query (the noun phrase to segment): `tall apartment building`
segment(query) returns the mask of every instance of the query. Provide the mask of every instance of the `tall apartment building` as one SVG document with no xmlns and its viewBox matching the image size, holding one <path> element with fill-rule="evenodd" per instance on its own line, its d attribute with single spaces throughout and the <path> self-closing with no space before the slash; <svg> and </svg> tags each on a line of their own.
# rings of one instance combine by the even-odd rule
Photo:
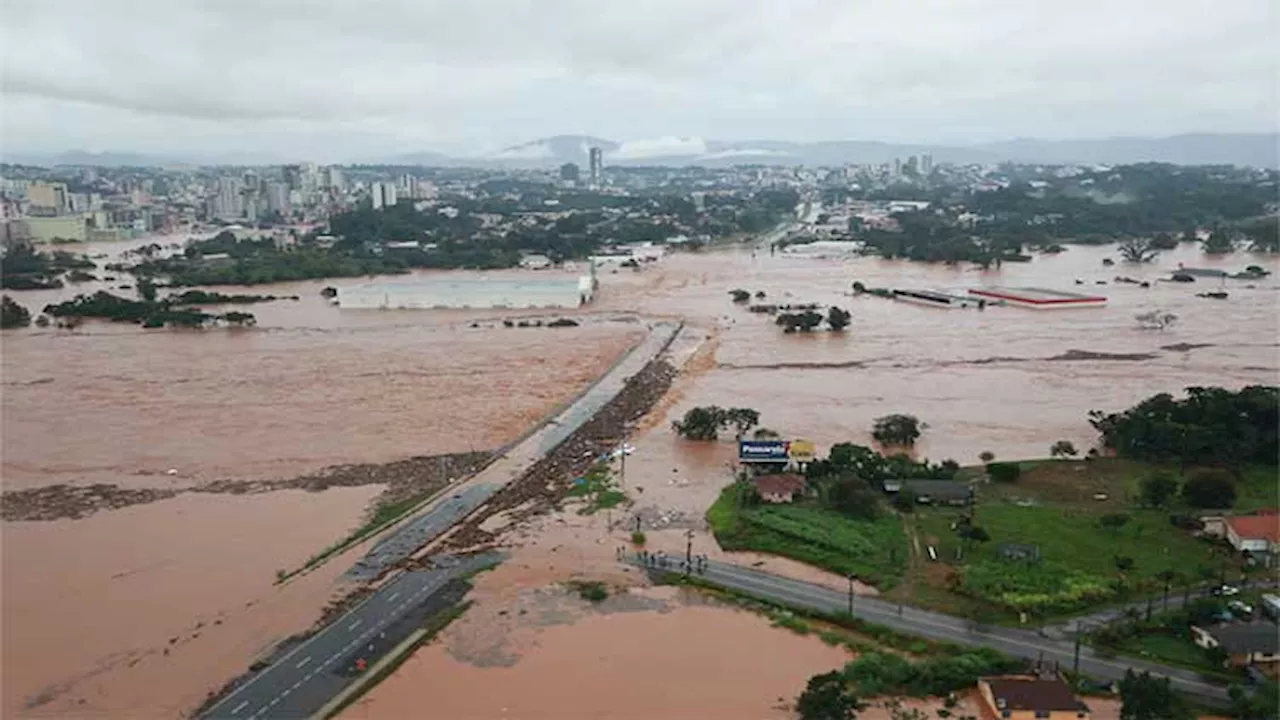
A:
<svg viewBox="0 0 1280 720">
<path fill-rule="evenodd" d="M 327 169 L 327 175 L 328 179 L 327 184 L 328 188 L 340 192 L 344 191 L 345 185 L 345 181 L 342 169 L 338 166 L 329 166 Z"/>
<path fill-rule="evenodd" d="M 233 176 L 220 176 L 218 180 L 217 192 L 214 201 L 214 213 L 217 217 L 225 219 L 239 219 L 243 213 L 243 197 L 242 192 L 243 188 L 241 179 Z"/>
<path fill-rule="evenodd" d="M 592 146 L 589 150 L 589 179 L 592 185 L 598 186 L 602 180 L 603 160 L 603 153 L 601 148 Z"/>
<path fill-rule="evenodd" d="M 397 204 L 397 198 L 396 187 L 393 183 L 383 182 L 375 182 L 370 184 L 370 191 L 371 207 L 374 209 L 379 209 Z"/>
<path fill-rule="evenodd" d="M 283 217 L 288 218 L 291 214 L 290 192 L 288 187 L 284 182 L 269 182 L 266 187 L 266 205 L 268 212 L 278 212 Z"/>
</svg>

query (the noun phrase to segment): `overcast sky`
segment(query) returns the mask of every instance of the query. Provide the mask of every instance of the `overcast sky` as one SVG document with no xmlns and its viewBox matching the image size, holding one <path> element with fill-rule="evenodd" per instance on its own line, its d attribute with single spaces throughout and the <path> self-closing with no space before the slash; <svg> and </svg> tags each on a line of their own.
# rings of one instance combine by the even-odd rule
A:
<svg viewBox="0 0 1280 720">
<path fill-rule="evenodd" d="M 962 143 L 1023 137 L 1074 138 L 1195 132 L 1266 132 L 1277 128 L 1277 0 L 552 0 L 4 0 L 1 21 L 3 143 L 7 151 L 118 150 L 169 153 L 255 151 L 333 161 L 424 150 L 478 152 L 555 134 L 588 134 L 619 140 L 685 135 L 716 139 L 859 140 Z"/>
</svg>

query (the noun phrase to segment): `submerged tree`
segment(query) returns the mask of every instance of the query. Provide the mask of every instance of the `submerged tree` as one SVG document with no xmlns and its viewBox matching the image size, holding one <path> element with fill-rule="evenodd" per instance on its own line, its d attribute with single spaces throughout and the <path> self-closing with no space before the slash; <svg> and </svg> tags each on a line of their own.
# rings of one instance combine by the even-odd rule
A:
<svg viewBox="0 0 1280 720">
<path fill-rule="evenodd" d="M 921 423 L 915 416 L 903 414 L 890 414 L 876 419 L 873 426 L 872 435 L 875 440 L 883 445 L 905 447 L 913 446 L 915 441 L 921 436 Z"/>
<path fill-rule="evenodd" d="M 28 326 L 31 321 L 31 316 L 28 310 L 9 296 L 5 295 L 0 298 L 0 328 L 15 328 Z"/>
<path fill-rule="evenodd" d="M 694 407 L 686 412 L 682 419 L 672 422 L 672 429 L 682 437 L 692 440 L 717 440 L 720 431 L 732 426 L 739 438 L 759 423 L 759 412 L 749 408 L 722 408 L 718 406 Z"/>
<path fill-rule="evenodd" d="M 1075 457 L 1078 453 L 1072 442 L 1065 440 L 1059 440 L 1052 445 L 1050 449 L 1050 455 L 1055 458 L 1064 457 Z"/>
<path fill-rule="evenodd" d="M 827 322 L 832 331 L 840 332 L 851 323 L 851 315 L 848 311 L 838 307 L 833 306 L 828 310 Z"/>
<path fill-rule="evenodd" d="M 1122 258 L 1128 263 L 1149 263 L 1159 255 L 1159 250 L 1155 249 L 1150 238 L 1140 237 L 1133 237 L 1122 241 L 1117 248 Z"/>
</svg>

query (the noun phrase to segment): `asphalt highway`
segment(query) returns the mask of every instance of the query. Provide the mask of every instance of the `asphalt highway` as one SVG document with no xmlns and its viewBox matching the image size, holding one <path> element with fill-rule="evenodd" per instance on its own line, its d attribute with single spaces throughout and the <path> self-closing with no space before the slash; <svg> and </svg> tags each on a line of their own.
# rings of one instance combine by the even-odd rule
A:
<svg viewBox="0 0 1280 720">
<path fill-rule="evenodd" d="M 280 657 L 267 660 L 270 664 L 236 687 L 199 717 L 209 720 L 247 720 L 309 717 L 354 680 L 358 673 L 355 663 L 362 658 L 368 667 L 417 628 L 432 613 L 446 584 L 496 559 L 489 555 L 458 560 L 449 556 L 433 559 L 433 569 L 402 572 L 356 607 Z M 491 496 L 521 474 L 589 420 L 624 388 L 627 380 L 667 347 L 683 325 L 665 322 L 655 324 L 650 335 L 558 415 L 506 450 L 495 462 L 430 505 L 378 543 L 347 572 L 347 579 L 369 580 L 404 557 L 412 555 L 488 501 Z"/>
<path fill-rule="evenodd" d="M 412 519 L 379 542 L 344 575 L 346 579 L 356 581 L 373 580 L 386 569 L 393 566 L 442 534 L 485 502 L 503 486 L 489 483 L 461 488 L 447 498 L 431 507 L 427 512 Z"/>
<path fill-rule="evenodd" d="M 966 619 L 856 595 L 853 616 L 911 634 L 962 645 L 991 647 L 1012 656 L 1058 662 L 1065 670 L 1073 667 L 1074 642 L 1047 638 L 1033 631 L 978 625 Z M 731 564 L 710 561 L 704 570 L 694 574 L 701 580 L 789 606 L 828 613 L 848 613 L 849 597 L 847 592 Z M 1091 677 L 1110 680 L 1122 680 L 1126 670 L 1145 671 L 1169 678 L 1176 689 L 1207 701 L 1220 703 L 1228 699 L 1225 688 L 1204 681 L 1197 672 L 1133 659 L 1107 659 L 1096 654 L 1083 645 L 1080 649 L 1080 670 Z M 668 568 L 679 573 L 681 559 L 676 558 Z"/>
<path fill-rule="evenodd" d="M 434 569 L 405 572 L 353 609 L 277 659 L 235 689 L 200 717 L 210 720 L 252 720 L 260 718 L 308 718 L 357 677 L 356 662 L 362 659 L 370 666 L 422 623 L 436 608 L 427 605 L 432 597 L 448 583 L 496 561 L 495 555 L 442 559 Z"/>
</svg>

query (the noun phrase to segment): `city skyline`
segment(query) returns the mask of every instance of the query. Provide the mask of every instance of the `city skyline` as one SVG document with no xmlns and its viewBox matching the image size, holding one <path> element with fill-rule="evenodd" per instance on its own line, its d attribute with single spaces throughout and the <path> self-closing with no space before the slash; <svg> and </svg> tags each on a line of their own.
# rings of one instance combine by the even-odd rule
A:
<svg viewBox="0 0 1280 720">
<path fill-rule="evenodd" d="M 1277 110 L 1274 14 L 1265 0 L 1215 6 L 1195 0 L 1154 4 L 1140 0 L 1047 7 L 928 0 L 867 8 L 817 0 L 790 3 L 659 0 L 642 11 L 584 1 L 532 4 L 494 0 L 467 5 L 392 2 L 254 5 L 250 3 L 154 3 L 159 26 L 120 21 L 95 4 L 72 2 L 55 10 L 33 2 L 10 2 L 4 23 L 3 144 L 7 152 L 126 151 L 166 154 L 245 152 L 340 163 L 417 150 L 476 156 L 537 138 L 575 132 L 652 143 L 678 138 L 794 141 L 847 139 L 961 145 L 1026 137 L 1055 139 L 1274 131 Z"/>
</svg>

